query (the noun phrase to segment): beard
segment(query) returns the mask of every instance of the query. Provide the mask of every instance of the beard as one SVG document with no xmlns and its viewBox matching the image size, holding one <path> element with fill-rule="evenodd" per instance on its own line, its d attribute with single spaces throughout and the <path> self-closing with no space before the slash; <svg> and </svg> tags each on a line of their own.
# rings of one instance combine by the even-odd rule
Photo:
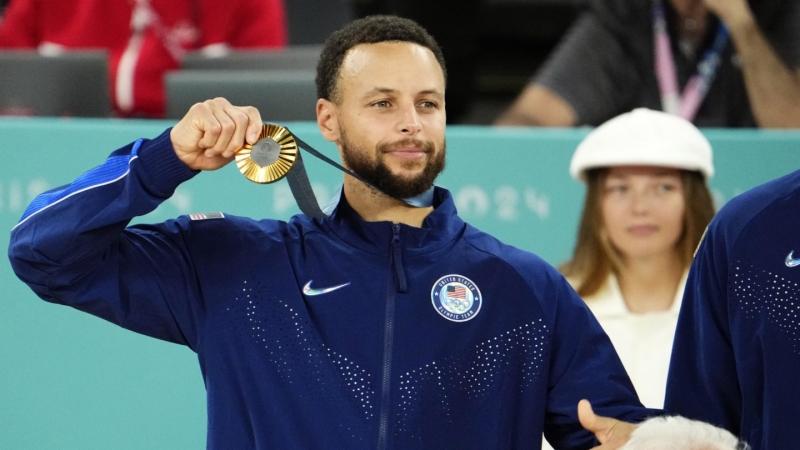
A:
<svg viewBox="0 0 800 450">
<path fill-rule="evenodd" d="M 442 141 L 440 153 L 436 154 L 434 144 L 430 141 L 424 141 L 408 138 L 393 142 L 376 145 L 376 156 L 374 161 L 369 158 L 363 148 L 351 142 L 347 137 L 346 133 L 342 129 L 340 142 L 342 149 L 342 157 L 344 165 L 383 193 L 399 199 L 404 199 L 418 196 L 431 188 L 439 173 L 443 171 L 445 166 L 446 142 Z M 423 171 L 414 176 L 405 176 L 394 174 L 386 164 L 384 156 L 392 147 L 404 147 L 413 146 L 423 149 L 428 157 Z M 412 168 L 420 163 L 416 161 L 408 161 L 401 164 L 403 168 Z"/>
</svg>

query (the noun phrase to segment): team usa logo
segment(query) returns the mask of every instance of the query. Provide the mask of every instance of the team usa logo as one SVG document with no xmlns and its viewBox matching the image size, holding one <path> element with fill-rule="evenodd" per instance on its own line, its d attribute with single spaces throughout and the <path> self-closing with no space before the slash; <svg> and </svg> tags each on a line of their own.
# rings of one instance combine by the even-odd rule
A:
<svg viewBox="0 0 800 450">
<path fill-rule="evenodd" d="M 472 319 L 479 313 L 482 303 L 482 297 L 480 291 L 476 285 L 469 279 L 460 275 L 453 274 L 445 276 L 439 279 L 434 285 L 431 292 L 432 303 L 437 312 L 446 319 L 457 322 L 464 322 Z"/>
</svg>

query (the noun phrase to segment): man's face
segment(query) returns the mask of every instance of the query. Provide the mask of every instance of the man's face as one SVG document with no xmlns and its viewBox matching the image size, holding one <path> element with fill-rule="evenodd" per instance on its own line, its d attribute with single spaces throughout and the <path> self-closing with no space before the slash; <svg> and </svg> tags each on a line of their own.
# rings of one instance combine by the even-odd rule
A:
<svg viewBox="0 0 800 450">
<path fill-rule="evenodd" d="M 436 177 L 444 169 L 445 155 L 445 134 L 444 79 L 442 69 L 432 52 L 426 48 L 406 41 L 358 45 L 347 53 L 341 67 L 338 83 L 338 104 L 334 106 L 338 130 L 334 138 L 341 152 L 343 164 L 389 195 L 405 198 L 420 194 L 431 187 Z"/>
</svg>

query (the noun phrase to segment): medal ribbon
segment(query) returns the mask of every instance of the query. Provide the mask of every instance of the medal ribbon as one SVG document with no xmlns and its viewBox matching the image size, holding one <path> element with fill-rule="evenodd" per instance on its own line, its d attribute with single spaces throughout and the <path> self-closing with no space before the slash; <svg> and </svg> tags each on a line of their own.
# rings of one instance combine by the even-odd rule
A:
<svg viewBox="0 0 800 450">
<path fill-rule="evenodd" d="M 662 108 L 666 112 L 677 115 L 691 122 L 695 117 L 718 71 L 721 60 L 721 56 L 729 39 L 728 31 L 720 21 L 712 46 L 706 50 L 697 66 L 695 73 L 686 84 L 682 94 L 679 94 L 677 75 L 674 57 L 667 28 L 667 24 L 663 0 L 653 0 L 655 70 L 658 80 L 661 97 Z"/>
</svg>

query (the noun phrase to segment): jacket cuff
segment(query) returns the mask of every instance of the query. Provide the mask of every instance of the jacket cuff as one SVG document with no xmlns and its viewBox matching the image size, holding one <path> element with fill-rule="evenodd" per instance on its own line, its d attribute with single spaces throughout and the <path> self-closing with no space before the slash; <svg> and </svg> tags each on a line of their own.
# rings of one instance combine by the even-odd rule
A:
<svg viewBox="0 0 800 450">
<path fill-rule="evenodd" d="M 200 172 L 191 169 L 183 162 L 177 156 L 171 142 L 170 135 L 171 127 L 154 139 L 144 141 L 138 152 L 139 159 L 144 171 L 148 187 L 157 195 L 165 198 L 171 196 L 180 184 L 190 179 Z"/>
</svg>

